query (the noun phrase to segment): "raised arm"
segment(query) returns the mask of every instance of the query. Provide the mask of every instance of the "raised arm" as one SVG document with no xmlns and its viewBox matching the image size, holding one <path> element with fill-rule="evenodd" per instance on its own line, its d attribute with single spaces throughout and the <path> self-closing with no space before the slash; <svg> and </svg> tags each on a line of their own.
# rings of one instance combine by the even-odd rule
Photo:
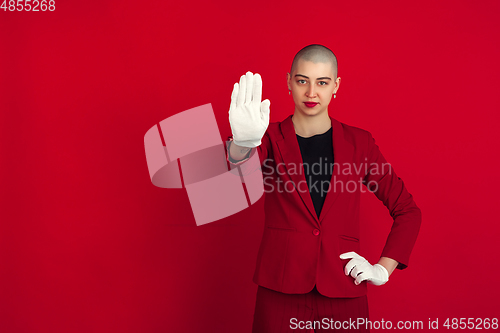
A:
<svg viewBox="0 0 500 333">
<path fill-rule="evenodd" d="M 232 162 L 237 162 L 247 157 L 252 149 L 252 148 L 245 147 L 239 146 L 232 141 L 231 142 L 229 146 L 229 153 L 230 157 L 232 160 Z"/>
</svg>

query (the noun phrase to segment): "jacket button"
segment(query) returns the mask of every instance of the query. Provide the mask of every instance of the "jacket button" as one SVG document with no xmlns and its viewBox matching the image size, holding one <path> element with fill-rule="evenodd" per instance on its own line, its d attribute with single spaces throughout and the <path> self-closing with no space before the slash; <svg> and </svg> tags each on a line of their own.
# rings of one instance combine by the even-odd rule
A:
<svg viewBox="0 0 500 333">
<path fill-rule="evenodd" d="M 316 229 L 313 230 L 313 235 L 318 236 L 320 234 L 320 230 Z"/>
</svg>

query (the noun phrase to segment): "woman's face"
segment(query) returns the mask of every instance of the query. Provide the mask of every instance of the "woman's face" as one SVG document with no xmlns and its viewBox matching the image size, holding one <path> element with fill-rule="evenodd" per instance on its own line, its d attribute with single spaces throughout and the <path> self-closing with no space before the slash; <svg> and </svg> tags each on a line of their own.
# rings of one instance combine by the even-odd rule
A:
<svg viewBox="0 0 500 333">
<path fill-rule="evenodd" d="M 340 82 L 340 76 L 335 80 L 333 69 L 330 63 L 315 63 L 301 59 L 297 64 L 296 68 L 293 73 L 287 75 L 288 81 L 288 88 L 291 89 L 291 94 L 295 104 L 295 111 L 301 112 L 307 115 L 314 115 L 328 111 L 328 106 L 332 98 L 333 94 L 337 92 Z M 313 106 L 306 104 L 308 102 L 317 102 Z"/>
</svg>

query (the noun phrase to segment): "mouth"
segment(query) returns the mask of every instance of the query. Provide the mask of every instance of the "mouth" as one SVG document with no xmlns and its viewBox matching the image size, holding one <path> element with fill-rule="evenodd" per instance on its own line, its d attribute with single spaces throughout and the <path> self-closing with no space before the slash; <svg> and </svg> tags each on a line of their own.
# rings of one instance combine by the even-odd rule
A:
<svg viewBox="0 0 500 333">
<path fill-rule="evenodd" d="M 311 108 L 317 105 L 319 103 L 315 102 L 304 102 L 304 103 L 307 107 Z"/>
</svg>

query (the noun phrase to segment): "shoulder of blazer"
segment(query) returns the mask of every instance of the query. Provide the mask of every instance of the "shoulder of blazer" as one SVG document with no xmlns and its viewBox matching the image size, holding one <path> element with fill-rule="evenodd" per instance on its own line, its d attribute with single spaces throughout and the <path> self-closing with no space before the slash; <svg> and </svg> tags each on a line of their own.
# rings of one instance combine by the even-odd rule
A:
<svg viewBox="0 0 500 333">
<path fill-rule="evenodd" d="M 372 136 L 370 132 L 364 129 L 357 127 L 343 124 L 344 128 L 344 137 L 345 141 L 352 145 L 354 150 L 354 154 L 360 161 L 364 161 L 365 158 L 368 158 L 370 149 L 370 143 Z"/>
<path fill-rule="evenodd" d="M 360 139 L 362 140 L 366 140 L 371 136 L 370 132 L 364 129 L 354 126 L 350 125 L 340 122 L 344 131 L 344 137 L 347 141 L 352 142 L 359 141 Z"/>
</svg>

